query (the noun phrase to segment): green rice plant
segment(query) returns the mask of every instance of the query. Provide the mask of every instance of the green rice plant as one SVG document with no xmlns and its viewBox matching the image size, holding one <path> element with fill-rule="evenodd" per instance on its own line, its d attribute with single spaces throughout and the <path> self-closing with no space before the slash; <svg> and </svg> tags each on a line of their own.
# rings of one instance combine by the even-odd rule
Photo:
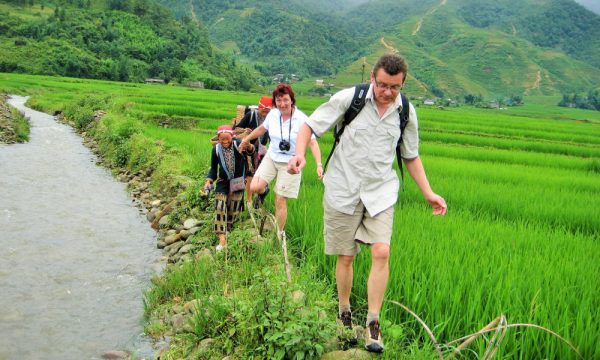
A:
<svg viewBox="0 0 600 360">
<path fill-rule="evenodd" d="M 482 163 L 495 163 L 521 165 L 526 165 L 538 167 L 557 168 L 563 169 L 567 171 L 579 170 L 580 171 L 590 171 L 593 167 L 593 163 L 597 160 L 563 155 L 547 154 L 525 151 L 520 151 L 504 149 L 494 149 L 485 147 L 469 146 L 465 146 L 458 144 L 449 144 L 428 142 L 421 145 L 420 152 L 425 157 L 432 157 L 441 156 L 450 159 L 459 159 L 475 161 Z"/>
<path fill-rule="evenodd" d="M 145 135 L 156 141 L 160 141 L 175 149 L 180 153 L 180 157 L 178 161 L 183 173 L 191 176 L 194 178 L 199 178 L 205 176 L 209 166 L 211 146 L 210 139 L 213 136 L 199 132 L 192 132 L 176 129 L 166 129 L 148 126 L 143 129 Z"/>
<path fill-rule="evenodd" d="M 598 265 L 600 224 L 587 205 L 600 199 L 600 182 L 591 170 L 597 159 L 594 142 L 585 144 L 577 153 L 580 157 L 552 153 L 534 140 L 515 142 L 520 150 L 497 144 L 505 139 L 494 137 L 480 145 L 478 137 L 465 134 L 460 141 L 449 143 L 443 138 L 433 144 L 424 136 L 422 156 L 430 180 L 438 192 L 447 198 L 450 213 L 444 218 L 433 218 L 414 184 L 408 180 L 396 209 L 389 285 L 386 297 L 408 305 L 425 320 L 442 344 L 476 331 L 503 312 L 511 323 L 533 323 L 552 329 L 572 342 L 586 358 L 593 358 L 599 354 L 595 338 L 600 329 L 593 320 L 600 293 L 598 279 L 588 274 L 600 272 Z M 319 272 L 333 280 L 335 259 L 323 255 L 321 189 L 311 170 L 306 169 L 300 199 L 290 204 L 288 226 L 291 232 L 301 234 L 299 243 L 291 242 L 305 264 L 318 267 Z M 578 358 L 566 344 L 548 334 L 531 328 L 509 332 L 498 353 L 498 358 Z M 387 328 L 399 323 L 416 337 L 426 336 L 420 324 L 402 309 L 386 304 L 384 308 L 384 337 L 389 338 Z M 359 313 L 365 304 L 367 275 L 369 268 L 369 252 L 364 250 L 357 258 L 352 303 Z M 486 341 L 478 340 L 472 347 L 474 352 L 483 354 L 487 346 Z M 483 127 L 488 120 L 480 115 Z"/>
<path fill-rule="evenodd" d="M 544 140 L 561 143 L 592 144 L 600 144 L 600 135 L 593 136 L 588 133 L 579 135 L 572 132 L 553 132 L 541 130 L 526 130 L 478 124 L 479 125 L 471 125 L 455 123 L 442 123 L 429 120 L 422 129 L 426 131 L 445 132 L 463 134 L 468 134 L 478 136 L 487 136 L 502 137 L 514 139 L 526 139 L 529 141 L 544 141 Z"/>
<path fill-rule="evenodd" d="M 474 136 L 471 134 L 461 134 L 441 132 L 431 132 L 425 131 L 420 134 L 422 141 L 427 142 L 435 142 L 455 144 L 502 149 L 522 151 L 528 151 L 551 154 L 557 154 L 584 157 L 600 157 L 600 148 L 589 144 L 581 145 L 559 143 L 543 142 L 531 142 L 527 140 L 517 140 L 509 139 L 493 136 Z"/>
<path fill-rule="evenodd" d="M 527 131 L 540 132 L 551 134 L 561 134 L 567 137 L 573 135 L 577 135 L 581 136 L 592 135 L 597 138 L 600 134 L 600 130 L 596 124 L 578 121 L 572 118 L 568 119 L 558 120 L 552 119 L 547 117 L 542 113 L 534 117 L 529 117 L 509 116 L 499 113 L 487 113 L 481 110 L 476 111 L 472 109 L 462 108 L 443 111 L 433 111 L 424 107 L 419 109 L 419 119 L 421 124 L 425 125 L 429 123 L 445 126 L 464 125 L 465 128 L 473 127 L 478 128 L 495 129 L 495 133 L 520 131 L 527 132 Z"/>
<path fill-rule="evenodd" d="M 235 115 L 235 108 L 231 112 L 227 111 L 221 111 L 209 109 L 203 109 L 193 106 L 181 107 L 165 105 L 155 105 L 139 104 L 135 106 L 139 110 L 163 113 L 169 115 L 187 116 L 191 116 L 203 118 L 218 119 L 229 119 Z"/>
</svg>

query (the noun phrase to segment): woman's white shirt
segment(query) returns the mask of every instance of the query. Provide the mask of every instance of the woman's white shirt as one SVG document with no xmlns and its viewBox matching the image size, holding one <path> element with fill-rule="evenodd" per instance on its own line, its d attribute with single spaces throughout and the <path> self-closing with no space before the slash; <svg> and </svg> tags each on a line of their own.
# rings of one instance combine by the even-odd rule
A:
<svg viewBox="0 0 600 360">
<path fill-rule="evenodd" d="M 302 124 L 307 120 L 307 116 L 300 110 L 294 107 L 291 120 L 283 121 L 280 111 L 276 108 L 271 110 L 268 114 L 263 123 L 264 128 L 268 131 L 270 142 L 268 153 L 272 160 L 276 162 L 283 162 L 287 163 L 294 154 L 295 156 L 297 138 L 299 130 Z M 287 151 L 280 150 L 279 145 L 283 139 L 290 142 L 290 149 Z M 314 134 L 311 139 L 315 139 Z"/>
</svg>

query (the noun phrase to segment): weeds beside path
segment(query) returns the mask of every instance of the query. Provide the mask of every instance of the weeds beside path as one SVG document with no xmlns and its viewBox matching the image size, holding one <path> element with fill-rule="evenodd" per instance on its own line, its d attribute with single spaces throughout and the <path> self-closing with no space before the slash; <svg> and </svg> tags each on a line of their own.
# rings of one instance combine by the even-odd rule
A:
<svg viewBox="0 0 600 360">
<path fill-rule="evenodd" d="M 28 141 L 30 129 L 28 121 L 21 114 L 6 103 L 7 96 L 0 93 L 0 143 L 10 144 L 15 143 L 20 143 Z"/>
</svg>

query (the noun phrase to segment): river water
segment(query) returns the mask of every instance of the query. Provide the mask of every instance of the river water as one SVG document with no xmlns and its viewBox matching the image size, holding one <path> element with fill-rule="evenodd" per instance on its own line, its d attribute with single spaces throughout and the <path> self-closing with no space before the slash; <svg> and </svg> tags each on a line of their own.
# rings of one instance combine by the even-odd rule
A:
<svg viewBox="0 0 600 360">
<path fill-rule="evenodd" d="M 99 359 L 104 351 L 128 349 L 143 357 L 151 357 L 151 343 L 141 334 L 143 309 L 142 292 L 149 284 L 150 277 L 158 268 L 160 253 L 155 247 L 155 233 L 131 201 L 123 184 L 114 180 L 109 171 L 95 165 L 96 158 L 82 143 L 82 139 L 68 126 L 56 122 L 52 116 L 29 109 L 24 106 L 26 98 L 13 96 L 8 102 L 30 118 L 31 128 L 30 142 L 24 144 L 0 145 L 0 359 Z"/>
</svg>

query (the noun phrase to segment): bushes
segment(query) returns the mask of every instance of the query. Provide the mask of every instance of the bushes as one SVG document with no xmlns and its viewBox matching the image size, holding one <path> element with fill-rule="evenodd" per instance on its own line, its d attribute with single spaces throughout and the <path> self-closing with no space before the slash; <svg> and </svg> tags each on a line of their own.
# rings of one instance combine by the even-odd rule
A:
<svg viewBox="0 0 600 360">
<path fill-rule="evenodd" d="M 294 274 L 294 280 L 291 284 L 286 281 L 279 244 L 273 241 L 253 242 L 249 231 L 237 228 L 229 237 L 229 259 L 204 256 L 194 261 L 170 268 L 163 277 L 154 279 L 154 287 L 145 294 L 146 313 L 153 328 L 161 328 L 160 319 L 171 318 L 170 312 L 184 304 L 193 304 L 186 321 L 190 325 L 174 336 L 168 358 L 204 359 L 209 358 L 221 358 L 226 355 L 243 358 L 268 359 L 317 359 L 324 353 L 326 345 L 336 338 L 337 332 L 335 304 L 331 289 L 322 280 L 314 278 L 312 271 L 302 272 L 310 275 Z M 202 343 L 211 343 L 207 348 L 198 347 Z M 198 244 L 206 239 L 198 239 Z"/>
<path fill-rule="evenodd" d="M 70 103 L 65 107 L 64 112 L 65 117 L 74 122 L 78 130 L 86 130 L 88 126 L 94 119 L 96 111 L 107 108 L 109 104 L 109 97 L 100 98 L 102 97 L 84 96 L 78 100 Z"/>
<path fill-rule="evenodd" d="M 21 143 L 28 141 L 30 129 L 30 125 L 27 119 L 17 110 L 6 104 L 4 100 L 4 96 L 0 93 L 0 143 L 12 143 L 16 142 Z"/>
<path fill-rule="evenodd" d="M 290 359 L 317 358 L 324 353 L 324 345 L 335 336 L 335 322 L 332 318 L 331 304 L 333 300 L 318 299 L 312 298 L 309 302 L 303 292 L 286 283 L 279 277 L 273 276 L 269 270 L 265 270 L 253 276 L 253 284 L 248 288 L 251 296 L 247 299 L 247 303 L 239 306 L 237 331 L 239 331 L 238 337 L 244 345 L 254 347 L 246 349 L 248 354 L 253 354 L 256 358 L 281 359 Z M 303 291 L 307 290 L 309 281 L 302 285 Z"/>
</svg>

